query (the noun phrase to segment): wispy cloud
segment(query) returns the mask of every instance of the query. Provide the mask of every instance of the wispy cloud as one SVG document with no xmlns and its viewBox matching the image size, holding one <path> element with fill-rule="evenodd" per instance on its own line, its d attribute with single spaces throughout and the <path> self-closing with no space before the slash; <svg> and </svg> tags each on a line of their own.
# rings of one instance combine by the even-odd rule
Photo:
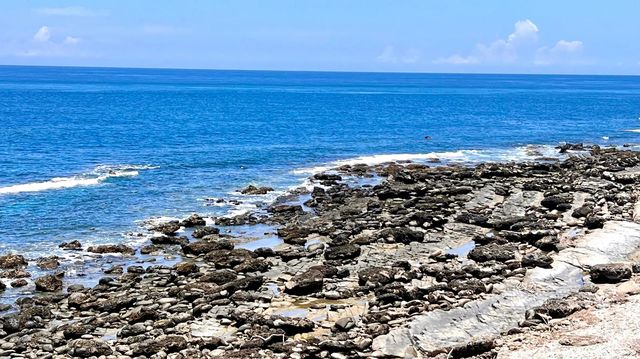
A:
<svg viewBox="0 0 640 359">
<path fill-rule="evenodd" d="M 549 65 L 557 63 L 569 63 L 577 61 L 576 55 L 582 53 L 584 46 L 583 42 L 575 40 L 573 41 L 560 40 L 552 47 L 543 47 L 539 48 L 536 55 L 535 64 L 538 65 Z"/>
<path fill-rule="evenodd" d="M 376 59 L 378 62 L 390 64 L 411 64 L 416 63 L 419 59 L 419 53 L 416 49 L 398 50 L 394 46 L 388 45 L 383 49 L 382 53 L 377 56 Z"/>
<path fill-rule="evenodd" d="M 63 42 L 64 44 L 71 45 L 75 45 L 79 43 L 81 39 L 77 37 L 70 36 L 66 36 Z"/>
<path fill-rule="evenodd" d="M 54 16 L 65 16 L 88 17 L 108 15 L 108 11 L 102 10 L 94 10 L 83 7 L 75 6 L 68 7 L 61 7 L 39 8 L 35 9 L 36 12 L 43 15 Z"/>
<path fill-rule="evenodd" d="M 33 36 L 33 40 L 39 42 L 48 42 L 51 36 L 51 34 L 48 26 L 43 26 L 39 28 L 39 29 Z"/>
</svg>

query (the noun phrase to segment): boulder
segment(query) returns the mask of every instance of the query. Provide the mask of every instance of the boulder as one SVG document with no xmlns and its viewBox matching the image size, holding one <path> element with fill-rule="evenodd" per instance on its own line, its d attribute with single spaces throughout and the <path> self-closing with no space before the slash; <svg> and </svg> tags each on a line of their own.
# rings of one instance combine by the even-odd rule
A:
<svg viewBox="0 0 640 359">
<path fill-rule="evenodd" d="M 180 229 L 180 225 L 178 221 L 173 221 L 165 223 L 159 224 L 152 228 L 153 231 L 162 233 L 163 234 L 169 236 L 175 235 L 176 232 Z"/>
<path fill-rule="evenodd" d="M 215 227 L 208 226 L 204 226 L 206 227 L 199 228 L 195 230 L 192 234 L 193 237 L 198 239 L 211 235 L 216 235 L 220 233 L 220 229 L 219 229 Z"/>
<path fill-rule="evenodd" d="M 243 194 L 248 195 L 263 195 L 268 193 L 269 192 L 274 191 L 274 189 L 270 187 L 257 187 L 253 185 L 250 185 L 239 191 Z"/>
<path fill-rule="evenodd" d="M 383 230 L 379 232 L 379 237 L 389 242 L 394 242 L 407 244 L 411 242 L 422 242 L 424 239 L 424 233 L 422 232 L 412 230 L 408 228 L 388 228 Z"/>
<path fill-rule="evenodd" d="M 341 260 L 357 258 L 361 253 L 361 249 L 359 246 L 352 244 L 347 244 L 343 245 L 330 247 L 326 249 L 324 255 L 325 259 L 330 260 Z"/>
<path fill-rule="evenodd" d="M 0 256 L 0 268 L 5 269 L 13 269 L 27 267 L 28 263 L 22 255 L 10 254 Z"/>
<path fill-rule="evenodd" d="M 73 240 L 73 241 L 61 243 L 58 248 L 62 248 L 64 250 L 81 250 L 82 248 L 82 244 L 77 240 Z"/>
<path fill-rule="evenodd" d="M 185 227 L 205 226 L 206 222 L 202 217 L 197 214 L 193 214 L 181 222 L 181 225 Z"/>
<path fill-rule="evenodd" d="M 523 256 L 522 261 L 522 266 L 526 268 L 540 267 L 545 268 L 551 268 L 551 264 L 553 263 L 553 258 L 547 254 L 539 253 L 531 253 Z"/>
<path fill-rule="evenodd" d="M 61 279 L 63 273 L 59 273 L 55 275 L 47 275 L 36 279 L 35 284 L 36 290 L 40 291 L 49 292 L 54 292 L 62 290 L 63 283 Z"/>
<path fill-rule="evenodd" d="M 590 272 L 592 282 L 597 283 L 617 283 L 630 278 L 632 274 L 632 269 L 630 265 L 622 263 L 611 263 L 609 264 L 603 264 L 595 265 L 591 267 Z"/>
<path fill-rule="evenodd" d="M 324 278 L 334 276 L 339 272 L 336 267 L 325 265 L 318 265 L 310 268 L 304 272 L 296 275 L 289 280 L 285 285 L 284 291 L 287 293 L 297 295 L 304 295 L 320 291 L 322 290 Z"/>
<path fill-rule="evenodd" d="M 183 236 L 179 237 L 171 235 L 163 235 L 165 236 L 151 237 L 150 240 L 151 242 L 156 245 L 181 245 L 188 244 L 189 242 L 188 238 Z"/>
<path fill-rule="evenodd" d="M 564 211 L 570 209 L 572 205 L 573 199 L 573 193 L 564 193 L 566 194 L 555 195 L 551 195 L 546 197 L 541 201 L 541 205 L 546 208 L 551 209 L 551 210 L 556 209 L 560 211 Z"/>
<path fill-rule="evenodd" d="M 37 261 L 37 265 L 40 269 L 47 270 L 52 270 L 58 268 L 60 264 L 58 260 L 58 257 L 54 256 L 49 256 L 51 257 L 47 257 L 39 258 Z"/>
<path fill-rule="evenodd" d="M 193 273 L 197 273 L 199 271 L 198 267 L 195 263 L 191 262 L 182 262 L 175 265 L 176 272 L 179 274 L 186 275 Z"/>
<path fill-rule="evenodd" d="M 182 249 L 184 254 L 189 254 L 200 255 L 219 250 L 229 250 L 233 249 L 233 243 L 227 240 L 222 240 L 218 241 L 200 241 L 182 245 Z"/>
<path fill-rule="evenodd" d="M 68 345 L 70 349 L 69 354 L 75 357 L 84 358 L 97 357 L 110 355 L 114 352 L 106 341 L 99 339 L 77 339 L 72 341 Z"/>
<path fill-rule="evenodd" d="M 504 262 L 515 258 L 515 252 L 518 250 L 512 245 L 500 245 L 491 243 L 487 245 L 477 246 L 468 253 L 467 257 L 477 262 L 484 262 L 494 260 L 500 262 Z"/>
<path fill-rule="evenodd" d="M 215 250 L 207 253 L 204 257 L 206 261 L 213 263 L 216 269 L 232 268 L 245 262 L 246 261 L 255 257 L 255 254 L 251 251 L 244 249 L 233 249 L 229 250 L 224 249 L 220 250 Z"/>
<path fill-rule="evenodd" d="M 131 255 L 135 254 L 135 249 L 131 247 L 127 246 L 123 244 L 108 244 L 106 245 L 101 245 L 91 246 L 86 250 L 89 252 L 103 254 L 120 254 Z"/>
</svg>

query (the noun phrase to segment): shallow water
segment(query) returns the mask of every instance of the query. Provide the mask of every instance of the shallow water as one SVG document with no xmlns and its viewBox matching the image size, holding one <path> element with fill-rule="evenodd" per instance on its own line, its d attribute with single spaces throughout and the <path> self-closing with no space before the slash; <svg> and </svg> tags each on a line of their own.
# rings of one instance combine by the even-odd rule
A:
<svg viewBox="0 0 640 359">
<path fill-rule="evenodd" d="M 466 162 L 525 159 L 554 153 L 551 146 L 526 147 L 530 144 L 554 145 L 559 141 L 585 141 L 603 144 L 637 142 L 640 134 L 627 131 L 640 128 L 640 77 L 581 76 L 324 73 L 21 67 L 0 66 L 0 252 L 16 251 L 35 257 L 43 253 L 60 253 L 56 244 L 76 238 L 84 243 L 107 242 L 143 243 L 145 238 L 124 235 L 146 219 L 160 216 L 180 218 L 194 212 L 215 215 L 240 213 L 282 195 L 288 188 L 299 186 L 309 174 L 338 165 L 361 162 L 380 163 L 395 160 Z M 265 196 L 244 196 L 235 191 L 251 183 L 274 187 L 277 191 Z M 236 199 L 242 204 L 218 204 L 206 198 Z"/>
</svg>

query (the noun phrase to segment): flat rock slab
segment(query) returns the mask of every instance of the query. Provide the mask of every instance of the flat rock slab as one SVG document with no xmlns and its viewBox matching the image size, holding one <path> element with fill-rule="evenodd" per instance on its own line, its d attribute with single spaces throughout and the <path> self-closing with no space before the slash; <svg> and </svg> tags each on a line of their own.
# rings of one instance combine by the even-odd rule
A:
<svg viewBox="0 0 640 359">
<path fill-rule="evenodd" d="M 405 358 L 417 358 L 448 351 L 452 348 L 468 343 L 478 338 L 497 336 L 517 326 L 519 321 L 523 319 L 527 309 L 543 304 L 548 299 L 565 297 L 572 293 L 577 292 L 584 283 L 584 269 L 588 266 L 623 261 L 640 246 L 640 224 L 629 222 L 607 222 L 604 227 L 588 234 L 576 242 L 576 247 L 563 250 L 554 256 L 555 260 L 551 268 L 536 268 L 528 271 L 523 283 L 511 284 L 509 289 L 482 300 L 471 302 L 462 307 L 447 311 L 439 310 L 415 317 L 407 327 L 395 329 L 387 334 L 374 339 L 373 348 L 378 355 Z"/>
</svg>

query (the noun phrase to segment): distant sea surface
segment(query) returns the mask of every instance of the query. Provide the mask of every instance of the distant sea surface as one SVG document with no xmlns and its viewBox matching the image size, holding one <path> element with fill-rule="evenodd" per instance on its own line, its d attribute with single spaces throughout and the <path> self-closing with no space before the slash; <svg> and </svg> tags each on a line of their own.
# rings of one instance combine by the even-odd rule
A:
<svg viewBox="0 0 640 359">
<path fill-rule="evenodd" d="M 343 73 L 80 68 L 0 66 L 0 252 L 19 252 L 31 257 L 56 252 L 59 242 L 77 239 L 84 243 L 135 241 L 124 233 L 137 230 L 141 222 L 152 217 L 183 217 L 192 213 L 227 215 L 244 211 L 298 185 L 313 172 L 339 164 L 436 157 L 453 162 L 501 161 L 529 159 L 532 151 L 546 155 L 559 141 L 618 144 L 640 142 L 640 133 L 629 131 L 640 128 L 640 77 Z M 245 197 L 234 191 L 250 184 L 272 186 L 278 191 L 266 197 Z M 214 202 L 217 198 L 241 200 L 240 206 Z"/>
</svg>

